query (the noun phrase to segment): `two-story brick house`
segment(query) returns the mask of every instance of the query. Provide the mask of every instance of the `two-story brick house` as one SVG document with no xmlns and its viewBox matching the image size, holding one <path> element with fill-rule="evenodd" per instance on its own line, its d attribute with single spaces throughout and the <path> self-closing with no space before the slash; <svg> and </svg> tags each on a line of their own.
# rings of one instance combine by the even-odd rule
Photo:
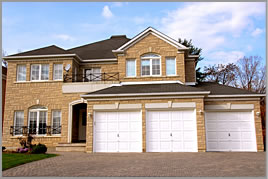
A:
<svg viewBox="0 0 268 179">
<path fill-rule="evenodd" d="M 17 138 L 28 133 L 35 135 L 35 143 L 43 143 L 59 151 L 68 151 L 77 150 L 89 152 L 186 152 L 209 151 L 263 151 L 262 131 L 260 113 L 260 99 L 262 95 L 213 83 L 196 83 L 195 62 L 198 56 L 189 54 L 189 49 L 161 32 L 149 27 L 131 39 L 124 36 L 113 36 L 109 39 L 66 50 L 55 46 L 50 46 L 5 57 L 8 62 L 9 68 L 7 76 L 7 84 L 3 145 L 10 148 L 19 146 Z"/>
</svg>

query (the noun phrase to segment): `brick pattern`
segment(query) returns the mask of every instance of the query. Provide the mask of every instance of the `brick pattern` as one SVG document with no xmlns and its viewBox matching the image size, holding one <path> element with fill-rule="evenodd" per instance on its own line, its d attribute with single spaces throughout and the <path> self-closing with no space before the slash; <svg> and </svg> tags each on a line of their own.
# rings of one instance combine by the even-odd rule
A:
<svg viewBox="0 0 268 179">
<path fill-rule="evenodd" d="M 195 63 L 192 59 L 191 61 L 185 61 L 185 81 L 188 82 L 196 82 L 195 69 Z"/>
<path fill-rule="evenodd" d="M 164 41 L 155 36 L 151 34 L 149 34 L 137 43 L 132 46 L 128 49 L 126 51 L 124 56 L 118 56 L 118 68 L 120 75 L 121 82 L 122 81 L 153 81 L 158 80 L 156 81 L 163 80 L 180 80 L 181 82 L 185 82 L 185 68 L 184 53 L 178 53 L 178 49 Z M 141 74 L 141 61 L 140 57 L 144 54 L 146 54 L 147 53 L 155 53 L 161 56 L 161 69 L 162 73 L 160 77 L 142 77 Z M 177 75 L 172 77 L 168 76 L 166 76 L 166 67 L 165 58 L 168 57 L 176 57 L 177 72 L 176 70 Z M 136 59 L 136 77 L 134 78 L 130 78 L 126 77 L 126 59 Z"/>
<path fill-rule="evenodd" d="M 59 109 L 62 113 L 62 130 L 61 137 L 53 136 L 42 136 L 35 137 L 33 143 L 39 143 L 37 142 L 45 143 L 48 147 L 56 146 L 60 142 L 67 142 L 68 124 L 69 103 L 76 100 L 80 99 L 80 94 L 62 94 L 62 82 L 52 81 L 53 77 L 53 63 L 63 63 L 63 67 L 67 64 L 72 64 L 72 59 L 56 59 L 47 61 L 43 60 L 37 62 L 36 60 L 15 62 L 11 61 L 8 62 L 9 66 L 7 82 L 5 113 L 4 117 L 6 120 L 4 121 L 3 130 L 4 136 L 3 134 L 2 142 L 3 146 L 8 147 L 19 147 L 20 145 L 16 136 L 10 135 L 9 127 L 14 125 L 14 112 L 18 110 L 24 110 L 24 125 L 27 126 L 28 125 L 29 109 L 32 106 L 37 105 L 37 100 L 39 100 L 39 104 L 48 108 L 47 114 L 47 125 L 51 125 L 52 117 L 52 110 Z M 29 82 L 30 78 L 30 64 L 38 64 L 40 63 L 48 63 L 50 66 L 49 77 L 49 81 L 45 82 Z M 26 82 L 16 82 L 16 68 L 17 64 L 26 64 L 27 69 Z M 72 69 L 71 69 L 69 73 L 72 73 Z"/>
</svg>

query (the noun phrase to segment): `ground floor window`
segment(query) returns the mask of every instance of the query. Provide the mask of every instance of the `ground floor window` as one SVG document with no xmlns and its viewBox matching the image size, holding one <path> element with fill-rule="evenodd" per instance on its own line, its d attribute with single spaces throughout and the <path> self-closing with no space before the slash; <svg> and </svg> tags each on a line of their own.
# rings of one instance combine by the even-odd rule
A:
<svg viewBox="0 0 268 179">
<path fill-rule="evenodd" d="M 14 118 L 14 135 L 22 135 L 23 131 L 24 116 L 24 112 L 22 111 L 15 111 Z"/>
<path fill-rule="evenodd" d="M 47 109 L 43 107 L 36 107 L 31 109 L 30 108 L 29 115 L 29 124 L 28 122 L 29 132 L 30 134 L 43 135 L 47 134 L 46 133 L 47 127 Z"/>
<path fill-rule="evenodd" d="M 61 111 L 59 110 L 56 110 L 52 111 L 52 134 L 61 134 Z"/>
</svg>

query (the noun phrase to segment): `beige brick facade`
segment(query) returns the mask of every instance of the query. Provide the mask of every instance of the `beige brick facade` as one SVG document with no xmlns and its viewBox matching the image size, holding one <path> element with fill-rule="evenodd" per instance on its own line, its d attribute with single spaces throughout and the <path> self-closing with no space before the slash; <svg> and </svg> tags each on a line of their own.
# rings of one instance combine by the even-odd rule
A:
<svg viewBox="0 0 268 179">
<path fill-rule="evenodd" d="M 33 142 L 36 143 L 40 142 L 45 144 L 49 147 L 55 147 L 59 143 L 68 143 L 68 135 L 69 117 L 70 103 L 81 99 L 80 95 L 85 93 L 63 93 L 62 90 L 63 81 L 53 81 L 53 64 L 62 63 L 64 68 L 68 63 L 72 67 L 68 73 L 70 75 L 75 74 L 74 69 L 77 68 L 77 73 L 82 74 L 84 69 L 95 67 L 100 67 L 102 72 L 108 73 L 113 72 L 119 72 L 120 76 L 120 81 L 126 82 L 149 81 L 157 81 L 178 80 L 182 82 L 195 82 L 195 70 L 194 61 L 185 61 L 185 55 L 183 51 L 178 52 L 178 49 L 166 42 L 151 34 L 149 34 L 138 42 L 125 51 L 125 55 L 117 56 L 118 62 L 106 64 L 80 64 L 73 58 L 61 57 L 63 58 L 35 59 L 31 60 L 27 59 L 17 60 L 9 60 L 8 65 L 6 98 L 3 131 L 2 145 L 6 147 L 19 147 L 18 137 L 10 135 L 10 126 L 14 126 L 14 111 L 24 111 L 24 125 L 27 126 L 29 117 L 29 108 L 35 105 L 41 105 L 47 107 L 47 125 L 51 125 L 52 121 L 52 110 L 61 110 L 62 114 L 62 118 L 61 122 L 62 128 L 61 136 L 36 136 Z M 206 151 L 206 137 L 204 113 L 204 105 L 209 104 L 223 104 L 227 102 L 204 102 L 204 97 L 194 97 L 192 98 L 186 98 L 180 97 L 180 99 L 146 99 L 118 100 L 99 100 L 87 102 L 87 112 L 92 115 L 87 115 L 86 144 L 86 152 L 93 152 L 93 104 L 113 104 L 118 101 L 121 104 L 142 104 L 142 137 L 143 141 L 142 150 L 146 152 L 146 116 L 145 103 L 167 103 L 168 101 L 177 102 L 195 102 L 196 106 L 197 137 L 198 145 L 198 151 L 202 152 Z M 155 53 L 161 56 L 161 69 L 162 73 L 160 77 L 141 77 L 141 55 L 147 53 Z M 30 82 L 30 76 L 31 64 L 39 64 L 41 63 L 49 64 L 49 80 L 40 82 Z M 263 151 L 261 120 L 260 116 L 256 116 L 256 112 L 260 112 L 260 106 L 259 101 L 241 101 L 231 101 L 231 103 L 240 104 L 254 104 L 254 108 L 256 133 L 258 151 Z M 176 57 L 176 76 L 166 76 L 166 66 L 165 57 Z M 126 59 L 136 59 L 136 78 L 126 78 Z M 26 78 L 26 82 L 16 82 L 17 64 L 25 64 L 27 68 Z M 73 81 L 70 78 L 69 82 Z"/>
</svg>

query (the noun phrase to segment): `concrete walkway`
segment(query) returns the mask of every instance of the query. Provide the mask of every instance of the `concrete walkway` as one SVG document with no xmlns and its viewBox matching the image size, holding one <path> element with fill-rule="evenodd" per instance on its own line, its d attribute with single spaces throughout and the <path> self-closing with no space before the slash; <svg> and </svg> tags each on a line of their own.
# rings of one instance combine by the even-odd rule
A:
<svg viewBox="0 0 268 179">
<path fill-rule="evenodd" d="M 60 154 L 60 156 L 49 158 L 15 167 L 2 172 L 2 176 L 197 176 L 204 176 L 202 177 L 211 176 L 266 176 L 266 152 L 250 153 L 241 153 L 237 152 L 229 153 L 217 152 L 195 153 L 97 153 L 91 154 L 76 152 L 52 152 L 55 153 Z"/>
</svg>

